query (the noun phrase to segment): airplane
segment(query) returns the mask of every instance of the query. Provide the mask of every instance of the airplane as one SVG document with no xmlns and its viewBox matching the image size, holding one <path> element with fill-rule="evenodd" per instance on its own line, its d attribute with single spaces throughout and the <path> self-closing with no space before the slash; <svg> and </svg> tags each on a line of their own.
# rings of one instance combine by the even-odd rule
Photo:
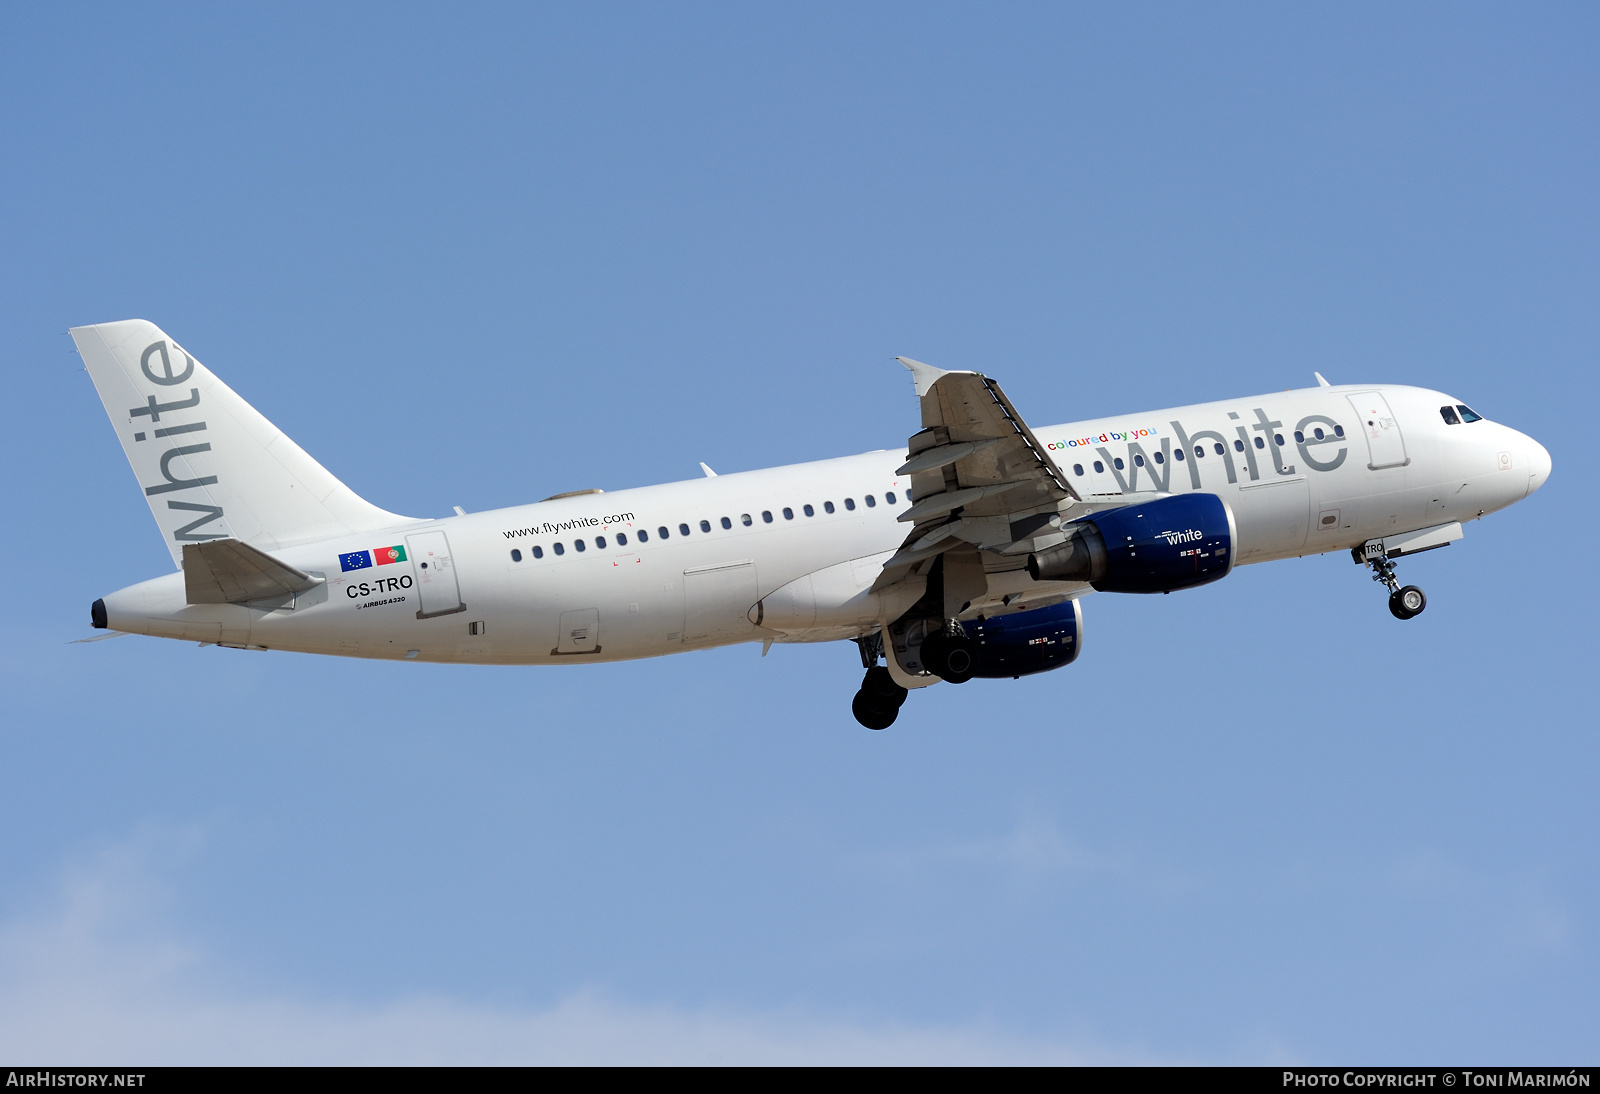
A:
<svg viewBox="0 0 1600 1094">
<path fill-rule="evenodd" d="M 721 476 L 622 490 L 574 489 L 531 504 L 435 519 L 398 516 L 357 496 L 153 323 L 131 319 L 70 330 L 178 570 L 94 600 L 93 627 L 225 647 L 427 662 L 546 665 L 625 660 L 740 643 L 855 642 L 865 674 L 851 704 L 857 721 L 875 731 L 892 725 L 911 690 L 980 678 L 1017 678 L 1070 665 L 1083 648 L 1082 600 L 1090 592 L 1164 594 L 1221 580 L 1236 566 L 1344 550 L 1386 589 L 1396 619 L 1414 619 L 1428 603 L 1420 587 L 1399 584 L 1395 560 L 1461 540 L 1464 524 L 1528 497 L 1548 480 L 1552 460 L 1543 445 L 1440 392 L 1399 385 L 1333 385 L 1315 373 L 1316 387 L 1032 429 L 992 378 L 976 371 L 947 371 L 907 358 L 921 419 L 905 447 Z"/>
</svg>

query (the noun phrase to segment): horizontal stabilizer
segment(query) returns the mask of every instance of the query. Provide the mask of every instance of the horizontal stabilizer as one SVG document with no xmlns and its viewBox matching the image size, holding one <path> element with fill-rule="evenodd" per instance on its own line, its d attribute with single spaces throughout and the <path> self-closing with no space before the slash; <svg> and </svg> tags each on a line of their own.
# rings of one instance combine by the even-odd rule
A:
<svg viewBox="0 0 1600 1094">
<path fill-rule="evenodd" d="M 240 603 L 293 596 L 322 584 L 324 580 L 291 567 L 255 548 L 236 539 L 218 539 L 196 544 L 184 544 L 183 563 L 187 602 L 191 604 Z"/>
</svg>

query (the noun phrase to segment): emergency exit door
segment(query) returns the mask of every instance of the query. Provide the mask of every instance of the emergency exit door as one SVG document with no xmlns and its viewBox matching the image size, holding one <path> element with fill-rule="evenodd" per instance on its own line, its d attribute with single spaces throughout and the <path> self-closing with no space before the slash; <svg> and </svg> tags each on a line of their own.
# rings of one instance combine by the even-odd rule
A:
<svg viewBox="0 0 1600 1094">
<path fill-rule="evenodd" d="M 446 535 L 443 531 L 432 531 L 406 536 L 407 552 L 413 566 L 413 574 L 418 592 L 420 606 L 416 614 L 418 619 L 464 611 L 465 606 L 461 601 L 457 576 Z"/>
</svg>

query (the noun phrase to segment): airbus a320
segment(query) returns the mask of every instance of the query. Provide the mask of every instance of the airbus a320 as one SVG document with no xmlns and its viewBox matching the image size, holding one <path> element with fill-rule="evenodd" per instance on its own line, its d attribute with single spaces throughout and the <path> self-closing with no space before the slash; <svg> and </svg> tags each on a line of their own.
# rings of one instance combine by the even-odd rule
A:
<svg viewBox="0 0 1600 1094">
<path fill-rule="evenodd" d="M 132 319 L 70 331 L 178 569 L 93 601 L 93 627 L 225 647 L 427 662 L 554 665 L 642 658 L 737 643 L 854 641 L 865 673 L 851 706 L 862 726 L 887 729 L 912 691 L 937 683 L 1015 677 L 1061 668 L 1080 656 L 1087 593 L 1167 593 L 1222 580 L 1235 566 L 1345 550 L 1388 592 L 1388 611 L 1403 621 L 1426 609 L 1422 589 L 1398 582 L 1396 560 L 1460 540 L 1465 524 L 1528 497 L 1548 479 L 1552 459 L 1541 444 L 1436 390 L 1373 384 L 1317 387 L 1038 428 L 1030 428 L 993 378 L 904 359 L 920 404 L 920 425 L 904 447 L 735 474 L 615 491 L 579 490 L 508 508 L 435 519 L 398 516 L 360 498 L 152 323 Z"/>
</svg>

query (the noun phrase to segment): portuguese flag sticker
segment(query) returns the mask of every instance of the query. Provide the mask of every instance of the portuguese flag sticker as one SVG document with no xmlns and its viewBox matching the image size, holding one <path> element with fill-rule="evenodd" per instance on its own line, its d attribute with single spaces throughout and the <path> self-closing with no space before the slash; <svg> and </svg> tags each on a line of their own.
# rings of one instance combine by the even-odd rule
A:
<svg viewBox="0 0 1600 1094">
<path fill-rule="evenodd" d="M 375 564 L 379 566 L 406 561 L 404 546 L 396 546 L 372 549 L 372 554 Z"/>
</svg>

